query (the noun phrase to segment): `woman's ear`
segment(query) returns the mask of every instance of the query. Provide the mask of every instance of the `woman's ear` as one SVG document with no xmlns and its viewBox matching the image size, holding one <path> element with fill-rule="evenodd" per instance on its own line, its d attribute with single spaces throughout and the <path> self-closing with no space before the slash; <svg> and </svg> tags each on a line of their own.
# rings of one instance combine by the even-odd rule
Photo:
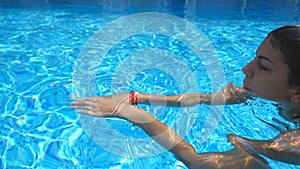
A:
<svg viewBox="0 0 300 169">
<path fill-rule="evenodd" d="M 293 86 L 292 92 L 290 98 L 292 102 L 299 102 L 300 104 L 300 87 L 298 86 L 294 87 Z"/>
</svg>

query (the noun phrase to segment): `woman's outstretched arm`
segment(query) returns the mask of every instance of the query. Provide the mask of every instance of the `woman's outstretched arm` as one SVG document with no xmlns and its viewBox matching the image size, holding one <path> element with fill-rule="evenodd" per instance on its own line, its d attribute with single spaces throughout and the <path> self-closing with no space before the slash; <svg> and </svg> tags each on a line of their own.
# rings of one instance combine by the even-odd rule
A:
<svg viewBox="0 0 300 169">
<path fill-rule="evenodd" d="M 222 90 L 216 93 L 208 94 L 194 93 L 188 94 L 184 94 L 168 96 L 156 95 L 140 93 L 140 92 L 136 93 L 136 96 L 139 104 L 161 105 L 164 106 L 173 106 L 177 107 L 182 106 L 191 106 L 203 103 L 206 104 L 220 105 L 221 104 L 235 104 L 243 102 L 248 98 L 250 97 L 245 89 L 238 87 L 234 86 L 232 82 L 231 82 Z"/>
<path fill-rule="evenodd" d="M 158 120 L 145 110 L 135 107 L 129 103 L 129 94 L 121 94 L 117 95 L 98 97 L 94 97 L 75 100 L 70 106 L 76 109 L 76 112 L 93 116 L 98 117 L 115 117 L 125 119 L 131 122 L 135 125 L 140 127 L 151 137 L 158 143 L 168 150 L 172 152 L 178 159 L 188 166 L 195 163 L 197 159 L 198 155 L 193 147 L 185 141 L 172 129 Z"/>
<path fill-rule="evenodd" d="M 203 168 L 235 168 L 250 169 L 254 168 L 259 169 L 270 169 L 266 163 L 244 149 L 237 146 L 232 150 L 230 151 L 219 153 L 208 153 L 198 154 L 192 146 L 184 140 L 172 129 L 158 120 L 146 111 L 130 104 L 129 94 L 120 94 L 119 95 L 85 98 L 76 100 L 69 106 L 75 108 L 78 113 L 85 114 L 97 117 L 115 117 L 125 119 L 140 127 L 151 137 L 158 143 L 175 155 L 177 159 L 181 161 L 189 168 L 196 168 L 194 169 Z"/>
</svg>

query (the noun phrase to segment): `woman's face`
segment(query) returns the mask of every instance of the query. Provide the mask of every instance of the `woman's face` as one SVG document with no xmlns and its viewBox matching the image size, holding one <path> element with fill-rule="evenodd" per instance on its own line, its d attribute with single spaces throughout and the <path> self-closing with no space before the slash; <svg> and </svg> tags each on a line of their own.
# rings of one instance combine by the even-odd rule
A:
<svg viewBox="0 0 300 169">
<path fill-rule="evenodd" d="M 283 58 L 282 54 L 271 45 L 270 41 L 267 37 L 258 48 L 256 52 L 256 57 L 242 69 L 246 76 L 244 80 L 244 88 L 248 90 L 255 95 L 266 99 L 279 101 L 290 100 L 291 88 L 288 84 L 288 66 L 283 62 Z"/>
</svg>

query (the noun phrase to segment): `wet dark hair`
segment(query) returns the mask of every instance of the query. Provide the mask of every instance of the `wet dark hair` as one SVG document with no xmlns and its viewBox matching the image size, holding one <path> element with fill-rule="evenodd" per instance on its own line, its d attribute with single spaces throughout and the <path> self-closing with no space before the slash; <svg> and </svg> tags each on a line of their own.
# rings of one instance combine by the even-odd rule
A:
<svg viewBox="0 0 300 169">
<path fill-rule="evenodd" d="M 284 26 L 274 30 L 269 33 L 268 38 L 269 38 L 271 43 L 274 48 L 279 50 L 283 56 L 284 61 L 288 66 L 290 70 L 289 71 L 288 82 L 290 86 L 300 86 L 300 25 L 287 25 L 289 26 Z"/>
</svg>

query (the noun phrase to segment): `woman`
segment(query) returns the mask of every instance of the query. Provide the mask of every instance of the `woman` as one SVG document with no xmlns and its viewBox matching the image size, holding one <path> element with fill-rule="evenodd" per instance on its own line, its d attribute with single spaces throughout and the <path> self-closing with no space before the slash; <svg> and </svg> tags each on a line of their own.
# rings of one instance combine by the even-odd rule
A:
<svg viewBox="0 0 300 169">
<path fill-rule="evenodd" d="M 294 164 L 300 164 L 300 134 L 299 130 L 289 131 L 271 140 L 265 141 L 258 141 L 246 139 L 229 135 L 228 138 L 236 148 L 227 152 L 198 154 L 192 146 L 186 142 L 169 127 L 159 121 L 154 117 L 144 110 L 134 106 L 134 104 L 152 104 L 174 106 L 190 106 L 203 103 L 210 104 L 213 99 L 215 104 L 236 104 L 242 102 L 251 96 L 255 96 L 276 101 L 280 104 L 281 110 L 280 114 L 286 119 L 299 125 L 300 119 L 300 25 L 291 25 L 279 28 L 271 32 L 257 49 L 255 58 L 242 69 L 245 74 L 244 85 L 242 88 L 233 86 L 231 82 L 222 91 L 212 94 L 185 94 L 173 96 L 166 96 L 150 95 L 134 92 L 123 94 L 108 96 L 87 98 L 76 100 L 70 105 L 79 113 L 100 117 L 116 117 L 125 119 L 134 123 L 134 125 L 141 127 L 146 133 L 171 152 L 189 168 L 269 168 L 267 162 L 257 154 L 262 154 L 270 158 Z"/>
</svg>

